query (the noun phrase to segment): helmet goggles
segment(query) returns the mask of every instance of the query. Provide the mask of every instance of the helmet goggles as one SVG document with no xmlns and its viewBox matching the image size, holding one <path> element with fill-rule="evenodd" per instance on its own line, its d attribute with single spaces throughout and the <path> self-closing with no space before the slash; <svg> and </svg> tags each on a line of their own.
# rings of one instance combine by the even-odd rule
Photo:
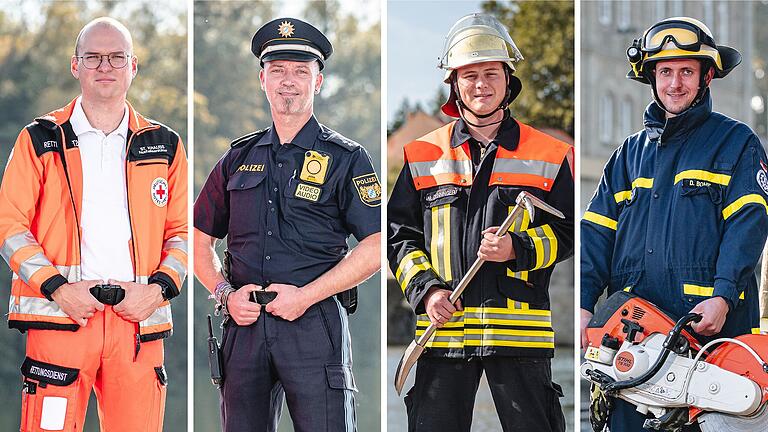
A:
<svg viewBox="0 0 768 432">
<path fill-rule="evenodd" d="M 656 54 L 662 51 L 668 42 L 673 42 L 676 47 L 682 50 L 698 52 L 703 44 L 712 48 L 716 47 L 715 43 L 711 36 L 698 27 L 686 21 L 678 20 L 670 20 L 661 22 L 647 30 L 643 38 L 642 45 L 642 51 L 650 55 Z"/>
</svg>

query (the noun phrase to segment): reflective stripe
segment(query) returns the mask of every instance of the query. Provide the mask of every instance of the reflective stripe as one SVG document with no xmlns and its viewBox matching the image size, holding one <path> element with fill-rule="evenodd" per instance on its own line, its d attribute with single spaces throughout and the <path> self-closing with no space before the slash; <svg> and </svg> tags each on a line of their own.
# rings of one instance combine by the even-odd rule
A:
<svg viewBox="0 0 768 432">
<path fill-rule="evenodd" d="M 446 204 L 431 208 L 431 225 L 430 254 L 435 272 L 447 282 L 452 280 L 451 260 L 450 253 L 450 238 L 451 234 L 450 229 L 450 221 L 451 209 L 450 204 Z"/>
<path fill-rule="evenodd" d="M 172 324 L 172 317 L 170 304 L 166 304 L 159 307 L 145 320 L 140 322 L 140 327 L 148 327 L 167 324 Z"/>
<path fill-rule="evenodd" d="M 584 213 L 583 220 L 589 221 L 601 226 L 614 230 L 617 230 L 617 221 L 593 212 L 589 211 Z"/>
<path fill-rule="evenodd" d="M 618 192 L 614 194 L 614 198 L 617 203 L 627 200 L 631 200 L 632 189 L 638 188 L 642 188 L 649 189 L 653 187 L 653 178 L 645 178 L 641 177 L 634 180 L 631 184 L 631 189 Z"/>
<path fill-rule="evenodd" d="M 494 162 L 493 170 L 491 176 L 492 179 L 498 175 L 511 174 L 524 174 L 540 176 L 553 181 L 560 169 L 560 164 L 552 163 L 539 160 L 513 159 L 497 157 Z"/>
<path fill-rule="evenodd" d="M 539 227 L 528 229 L 526 232 L 533 241 L 536 254 L 536 261 L 534 267 L 530 270 L 536 270 L 550 266 L 554 264 L 557 254 L 558 242 L 549 224 L 546 224 Z"/>
<path fill-rule="evenodd" d="M 739 299 L 744 300 L 745 298 L 745 293 L 742 291 L 739 296 Z"/>
<path fill-rule="evenodd" d="M 714 292 L 714 287 L 702 286 L 691 284 L 683 284 L 683 290 L 685 295 L 691 295 L 711 297 Z"/>
<path fill-rule="evenodd" d="M 722 213 L 723 215 L 723 219 L 726 220 L 731 216 L 738 211 L 743 207 L 748 204 L 760 204 L 766 209 L 766 213 L 768 213 L 768 205 L 765 200 L 761 195 L 757 194 L 750 194 L 741 197 L 736 200 L 723 209 Z"/>
<path fill-rule="evenodd" d="M 433 269 L 425 253 L 419 250 L 417 250 L 408 254 L 401 260 L 396 272 L 395 276 L 403 291 L 404 292 L 413 277 L 421 271 Z"/>
<path fill-rule="evenodd" d="M 356 389 L 353 376 L 351 374 L 352 361 L 351 342 L 347 312 L 335 296 L 332 296 L 337 307 L 340 319 L 342 343 L 341 344 L 342 364 L 350 368 L 344 368 L 346 385 L 346 389 Z M 344 390 L 345 428 L 346 432 L 354 432 L 356 429 L 356 419 L 354 395 L 352 390 Z"/>
<path fill-rule="evenodd" d="M 140 276 L 136 276 L 135 281 L 140 284 L 148 284 L 148 280 L 149 276 L 144 276 L 138 275 Z"/>
<path fill-rule="evenodd" d="M 413 177 L 433 177 L 444 174 L 457 174 L 462 177 L 471 177 L 473 170 L 471 160 L 462 160 L 440 159 L 440 160 L 421 162 L 408 162 Z"/>
<path fill-rule="evenodd" d="M 24 282 L 28 284 L 32 276 L 39 270 L 43 269 L 43 268 L 52 266 L 51 262 L 47 259 L 43 253 L 37 253 L 24 261 L 20 263 L 19 275 Z"/>
<path fill-rule="evenodd" d="M 188 244 L 186 240 L 178 236 L 174 236 L 164 242 L 163 246 L 163 250 L 178 249 L 186 254 L 188 251 Z"/>
<path fill-rule="evenodd" d="M 511 232 L 519 232 L 527 230 L 530 223 L 530 217 L 527 211 L 523 213 L 522 218 L 514 221 L 509 230 Z M 516 278 L 524 281 L 528 281 L 528 270 L 523 271 L 513 272 L 511 269 L 507 268 L 507 276 Z M 515 206 L 508 206 L 508 214 L 512 212 Z"/>
<path fill-rule="evenodd" d="M 5 239 L 5 240 L 0 248 L 0 254 L 5 261 L 10 264 L 12 255 L 21 248 L 28 246 L 39 246 L 39 245 L 33 235 L 28 231 L 23 231 Z"/>
<path fill-rule="evenodd" d="M 715 173 L 703 170 L 686 170 L 677 174 L 674 179 L 674 185 L 684 179 L 692 179 L 701 180 L 726 186 L 729 184 L 731 177 L 730 175 Z"/>
<path fill-rule="evenodd" d="M 184 283 L 183 282 L 186 276 L 186 266 L 173 256 L 169 254 L 160 262 L 160 266 L 166 266 L 170 268 L 178 274 L 180 283 Z"/>
<path fill-rule="evenodd" d="M 67 279 L 68 283 L 72 283 L 81 281 L 81 269 L 79 265 L 67 266 L 59 265 L 55 266 L 61 275 Z"/>
<path fill-rule="evenodd" d="M 623 291 L 627 292 L 631 292 L 632 287 L 630 286 L 628 286 L 624 288 Z"/>
<path fill-rule="evenodd" d="M 759 327 L 757 328 L 752 328 L 751 330 L 751 334 L 760 334 L 761 330 Z"/>
<path fill-rule="evenodd" d="M 10 298 L 9 307 L 9 313 L 13 313 L 27 315 L 47 316 L 54 317 L 68 317 L 68 315 L 62 311 L 58 304 L 45 298 L 37 297 L 25 297 L 27 296 L 17 297 L 12 295 Z"/>
</svg>

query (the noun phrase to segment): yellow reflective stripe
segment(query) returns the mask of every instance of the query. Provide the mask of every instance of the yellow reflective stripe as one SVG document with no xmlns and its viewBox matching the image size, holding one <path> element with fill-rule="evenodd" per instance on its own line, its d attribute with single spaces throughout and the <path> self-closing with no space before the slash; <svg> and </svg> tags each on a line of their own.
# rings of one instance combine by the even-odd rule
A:
<svg viewBox="0 0 768 432">
<path fill-rule="evenodd" d="M 549 223 L 541 226 L 544 231 L 550 242 L 550 251 L 549 258 L 543 267 L 548 267 L 554 264 L 557 256 L 558 248 L 558 241 Z"/>
<path fill-rule="evenodd" d="M 432 267 L 426 255 L 423 251 L 417 250 L 406 255 L 400 262 L 395 274 L 395 278 L 399 283 L 403 292 L 405 291 L 412 278 L 421 271 L 425 271 L 431 269 Z M 415 262 L 418 260 L 424 262 Z"/>
<path fill-rule="evenodd" d="M 630 292 L 632 287 L 630 286 L 628 286 L 624 288 L 623 291 L 628 292 Z"/>
<path fill-rule="evenodd" d="M 554 331 L 538 330 L 526 330 L 504 329 L 497 329 L 491 328 L 479 329 L 469 328 L 464 331 L 465 334 L 490 335 L 498 335 L 521 336 L 554 337 L 555 333 Z"/>
<path fill-rule="evenodd" d="M 601 226 L 611 229 L 615 231 L 617 228 L 617 221 L 593 212 L 588 211 L 584 213 L 583 219 L 594 223 Z"/>
<path fill-rule="evenodd" d="M 529 304 L 525 302 L 519 302 L 508 298 L 507 301 L 507 308 L 518 311 L 528 311 L 529 309 Z"/>
<path fill-rule="evenodd" d="M 511 232 L 518 232 L 523 231 L 527 229 L 530 223 L 530 218 L 527 210 L 523 215 L 521 219 L 515 220 L 509 230 Z M 524 281 L 528 281 L 528 271 L 526 270 L 515 272 L 514 273 L 511 269 L 507 268 L 507 276 L 516 278 Z M 515 206 L 508 206 L 508 213 L 511 213 Z"/>
<path fill-rule="evenodd" d="M 438 251 L 439 247 L 440 226 L 439 221 L 439 206 L 436 206 L 431 209 L 431 228 L 432 230 L 430 242 L 430 255 L 432 258 L 434 271 L 439 275 L 442 275 L 441 269 L 440 256 Z"/>
<path fill-rule="evenodd" d="M 629 200 L 631 197 L 631 189 L 639 188 L 644 188 L 649 189 L 653 187 L 653 178 L 645 178 L 641 177 L 634 180 L 631 184 L 631 188 L 630 190 L 621 191 L 614 194 L 615 202 L 619 203 L 622 201 Z"/>
<path fill-rule="evenodd" d="M 411 267 L 406 274 L 402 281 L 401 286 L 402 291 L 405 292 L 406 289 L 411 280 L 418 272 L 428 270 L 432 267 L 428 264 L 430 263 L 426 263 L 417 264 Z"/>
<path fill-rule="evenodd" d="M 685 295 L 689 295 L 704 296 L 711 297 L 714 292 L 714 287 L 701 286 L 692 284 L 683 284 L 683 290 Z"/>
<path fill-rule="evenodd" d="M 742 291 L 739 296 L 739 299 L 744 300 L 745 298 L 745 293 Z"/>
<path fill-rule="evenodd" d="M 436 336 L 457 337 L 462 337 L 464 336 L 464 332 L 463 330 L 455 331 L 447 331 L 440 329 L 438 329 L 436 335 Z M 417 329 L 415 333 L 417 337 L 418 336 L 421 336 L 425 331 L 425 329 Z"/>
<path fill-rule="evenodd" d="M 399 265 L 397 269 L 395 274 L 395 278 L 399 280 L 402 273 L 405 267 L 411 264 L 417 258 L 426 257 L 425 253 L 419 250 L 414 250 L 416 251 L 411 252 L 404 256 Z"/>
<path fill-rule="evenodd" d="M 443 237 L 444 241 L 443 248 L 445 272 L 443 279 L 447 282 L 452 280 L 451 257 L 450 251 L 451 243 L 450 241 L 451 237 L 451 217 L 450 204 L 445 204 L 443 212 L 444 225 L 443 228 Z"/>
<path fill-rule="evenodd" d="M 760 334 L 761 329 L 758 327 L 756 328 L 752 328 L 751 330 L 751 334 Z"/>
<path fill-rule="evenodd" d="M 715 173 L 703 170 L 686 170 L 676 174 L 674 181 L 674 185 L 684 179 L 692 179 L 701 180 L 726 186 L 729 184 L 731 177 L 730 175 Z"/>
<path fill-rule="evenodd" d="M 463 313 L 467 315 L 472 314 L 480 314 L 484 313 L 491 314 L 497 314 L 520 315 L 521 313 L 517 311 L 511 310 L 506 308 L 496 307 L 465 307 Z M 525 311 L 524 315 L 551 316 L 551 311 L 547 310 L 539 309 L 531 309 Z"/>
<path fill-rule="evenodd" d="M 542 238 L 536 236 L 532 231 L 529 235 L 534 244 L 534 249 L 536 253 L 536 260 L 533 269 L 537 269 L 543 267 L 544 255 L 544 247 L 543 243 Z M 530 235 L 530 234 L 534 234 L 534 235 Z"/>
<path fill-rule="evenodd" d="M 726 220 L 731 216 L 738 211 L 743 207 L 748 204 L 754 203 L 763 205 L 766 210 L 767 215 L 768 213 L 768 204 L 762 196 L 758 194 L 751 194 L 740 197 L 732 203 L 723 209 L 722 213 L 723 215 L 723 219 Z"/>
<path fill-rule="evenodd" d="M 551 328 L 551 321 L 539 321 L 525 320 L 503 319 L 472 318 L 465 318 L 465 324 L 475 324 L 482 325 L 491 324 L 516 326 L 539 327 Z"/>
<path fill-rule="evenodd" d="M 510 347 L 533 348 L 554 348 L 554 342 L 533 342 L 519 341 L 497 340 L 486 340 L 468 340 L 464 342 L 465 346 L 503 346 Z"/>
<path fill-rule="evenodd" d="M 462 341 L 440 342 L 436 342 L 428 341 L 425 347 L 432 348 L 464 348 L 464 342 Z"/>
</svg>

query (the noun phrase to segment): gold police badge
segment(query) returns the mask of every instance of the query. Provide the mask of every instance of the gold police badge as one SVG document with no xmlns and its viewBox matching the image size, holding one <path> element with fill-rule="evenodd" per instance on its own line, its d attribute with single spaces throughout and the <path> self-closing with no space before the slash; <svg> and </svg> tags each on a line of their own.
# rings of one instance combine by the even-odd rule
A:
<svg viewBox="0 0 768 432">
<path fill-rule="evenodd" d="M 381 201 L 381 186 L 375 173 L 371 173 L 365 175 L 359 176 L 352 179 L 362 202 L 368 206 L 373 207 L 379 206 Z"/>
<path fill-rule="evenodd" d="M 308 182 L 320 185 L 324 183 L 331 158 L 329 154 L 323 154 L 317 151 L 310 150 L 305 153 L 305 157 L 300 175 L 300 179 Z"/>
<path fill-rule="evenodd" d="M 283 21 L 279 26 L 278 31 L 280 36 L 286 38 L 290 38 L 293 34 L 295 29 L 293 25 L 288 21 Z"/>
</svg>

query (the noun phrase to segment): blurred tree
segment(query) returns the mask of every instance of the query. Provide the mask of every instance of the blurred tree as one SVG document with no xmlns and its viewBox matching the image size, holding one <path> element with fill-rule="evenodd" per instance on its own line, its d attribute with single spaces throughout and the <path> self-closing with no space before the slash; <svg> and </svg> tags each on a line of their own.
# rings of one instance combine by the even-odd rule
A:
<svg viewBox="0 0 768 432">
<path fill-rule="evenodd" d="M 136 54 L 139 59 L 139 73 L 128 94 L 128 98 L 137 110 L 174 128 L 186 142 L 186 102 L 187 70 L 186 7 L 184 2 L 167 3 L 161 6 L 147 0 L 128 3 L 106 1 L 88 2 L 16 1 L 4 1 L 0 6 L 0 113 L 0 163 L 3 167 L 19 131 L 36 117 L 66 104 L 79 93 L 79 84 L 68 72 L 76 35 L 86 22 L 96 17 L 108 15 L 123 21 L 132 32 Z M 165 431 L 186 431 L 186 333 L 187 329 L 186 290 L 182 290 L 182 296 L 174 300 L 175 333 L 166 343 L 166 367 L 170 381 L 166 404 Z M 18 430 L 20 407 L 19 367 L 24 357 L 24 339 L 18 331 L 0 330 L 0 343 L 5 348 L 0 351 L 0 382 L 8 391 L 0 393 L 0 430 Z M 3 262 L 0 272 L 0 297 L 8 298 L 11 273 Z M 92 397 L 85 432 L 98 431 L 95 404 Z"/>
<path fill-rule="evenodd" d="M 574 133 L 574 53 L 575 49 L 574 36 L 574 3 L 570 1 L 558 1 L 536 2 L 529 1 L 515 2 L 486 1 L 482 5 L 484 11 L 495 15 L 509 28 L 512 37 L 525 59 L 518 65 L 516 73 L 523 83 L 523 89 L 520 95 L 511 106 L 514 116 L 538 128 L 548 127 L 566 130 L 572 137 Z"/>
</svg>

